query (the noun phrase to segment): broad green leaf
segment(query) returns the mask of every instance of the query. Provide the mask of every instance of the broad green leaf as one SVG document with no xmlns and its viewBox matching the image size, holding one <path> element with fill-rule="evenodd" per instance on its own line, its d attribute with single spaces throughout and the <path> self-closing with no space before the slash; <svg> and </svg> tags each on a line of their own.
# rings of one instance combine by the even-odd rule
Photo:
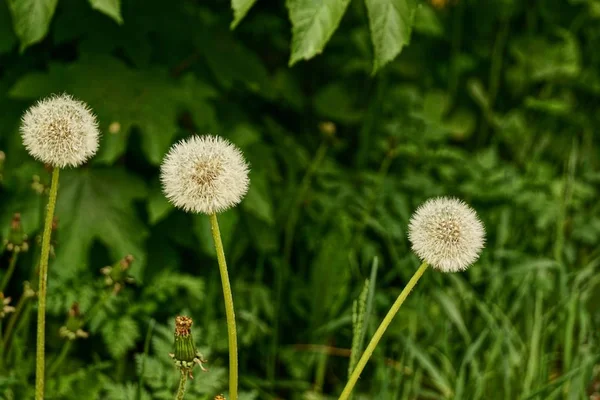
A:
<svg viewBox="0 0 600 400">
<path fill-rule="evenodd" d="M 249 88 L 252 92 L 256 92 L 268 98 L 274 95 L 272 82 L 268 71 L 261 60 L 256 53 L 234 38 L 231 32 L 227 31 L 208 31 L 196 41 L 197 46 L 201 49 L 208 65 L 220 84 L 227 88 L 231 88 L 235 85 L 243 85 Z"/>
<path fill-rule="evenodd" d="M 12 49 L 13 45 L 15 44 L 16 38 L 12 28 L 11 23 L 10 13 L 6 3 L 0 0 L 0 54 L 4 53 Z"/>
<path fill-rule="evenodd" d="M 287 0 L 286 5 L 289 11 L 289 15 L 292 25 L 292 35 L 291 56 L 288 64 L 291 66 L 301 59 L 307 60 L 322 52 L 326 44 L 338 26 L 350 0 Z"/>
<path fill-rule="evenodd" d="M 274 225 L 274 214 L 272 202 L 272 197 L 270 190 L 269 183 L 265 174 L 253 171 L 250 176 L 251 180 L 250 186 L 247 194 L 241 204 L 242 208 L 264 222 L 270 225 Z"/>
<path fill-rule="evenodd" d="M 87 264 L 89 251 L 93 242 L 97 240 L 106 246 L 115 261 L 131 253 L 136 261 L 136 267 L 131 272 L 142 271 L 138 266 L 144 266 L 146 256 L 144 245 L 147 232 L 143 222 L 137 217 L 132 205 L 134 201 L 145 198 L 148 192 L 143 181 L 119 168 L 87 169 L 83 168 L 61 172 L 56 214 L 59 224 L 57 235 L 56 258 L 53 262 L 54 271 L 63 278 L 71 276 Z"/>
<path fill-rule="evenodd" d="M 231 0 L 231 6 L 234 12 L 234 19 L 231 24 L 231 29 L 235 29 L 235 28 L 241 21 L 245 16 L 257 0 Z"/>
<path fill-rule="evenodd" d="M 13 24 L 15 31 L 21 42 L 21 51 L 29 46 L 42 40 L 48 31 L 49 26 L 57 5 L 57 0 L 8 0 L 9 7 L 11 11 L 13 19 Z"/>
<path fill-rule="evenodd" d="M 401 51 L 403 47 L 409 43 L 415 11 L 415 5 L 412 0 L 365 0 L 368 12 L 370 24 L 371 36 L 374 48 L 374 58 L 373 73 L 375 73 L 386 64 L 393 60 Z"/>
<path fill-rule="evenodd" d="M 149 223 L 153 225 L 157 223 L 168 215 L 170 211 L 172 211 L 174 207 L 166 198 L 162 191 L 159 182 L 150 189 L 150 191 L 147 206 L 148 217 Z"/>
<path fill-rule="evenodd" d="M 24 76 L 11 88 L 10 95 L 16 98 L 36 99 L 57 92 L 67 92 L 87 102 L 98 116 L 103 134 L 99 154 L 93 159 L 97 162 L 112 163 L 124 153 L 131 128 L 136 127 L 140 129 L 142 137 L 142 149 L 152 164 L 159 164 L 171 144 L 178 130 L 177 119 L 182 112 L 189 111 L 199 129 L 206 130 L 214 130 L 216 125 L 214 109 L 206 100 L 215 96 L 216 92 L 212 88 L 189 75 L 181 79 L 174 79 L 169 76 L 166 70 L 157 68 L 134 70 L 114 58 L 106 56 L 86 56 L 76 62 L 69 64 L 51 64 L 47 72 L 33 73 Z"/>
<path fill-rule="evenodd" d="M 89 0 L 90 5 L 95 9 L 105 14 L 110 17 L 119 24 L 123 23 L 121 12 L 121 0 Z"/>
</svg>

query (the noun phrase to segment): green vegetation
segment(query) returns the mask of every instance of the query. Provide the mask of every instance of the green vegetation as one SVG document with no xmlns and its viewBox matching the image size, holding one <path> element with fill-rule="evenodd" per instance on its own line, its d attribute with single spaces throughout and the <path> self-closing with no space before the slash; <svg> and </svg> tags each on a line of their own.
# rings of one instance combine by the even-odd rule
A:
<svg viewBox="0 0 600 400">
<path fill-rule="evenodd" d="M 350 362 L 357 364 L 360 352 L 420 264 L 407 239 L 408 220 L 416 207 L 431 196 L 457 196 L 474 207 L 486 227 L 486 249 L 468 271 L 448 275 L 430 270 L 424 274 L 381 340 L 353 392 L 353 399 L 589 399 L 600 392 L 600 50 L 600 2 L 596 0 L 430 0 L 171 1 L 147 0 L 0 0 L 0 292 L 0 399 L 28 400 L 34 397 L 38 268 L 51 173 L 25 151 L 18 131 L 23 112 L 39 98 L 64 91 L 88 103 L 97 116 L 102 134 L 98 153 L 83 167 L 61 170 L 50 254 L 46 324 L 46 399 L 173 400 L 182 376 L 172 360 L 175 316 L 184 314 L 193 318 L 193 337 L 207 372 L 196 369 L 186 388 L 185 399 L 212 399 L 228 390 L 228 338 L 221 282 L 209 217 L 177 211 L 160 192 L 159 166 L 171 144 L 194 133 L 222 135 L 240 148 L 251 165 L 250 188 L 242 203 L 218 216 L 232 287 L 237 322 L 240 399 L 337 399 L 348 379 Z"/>
</svg>

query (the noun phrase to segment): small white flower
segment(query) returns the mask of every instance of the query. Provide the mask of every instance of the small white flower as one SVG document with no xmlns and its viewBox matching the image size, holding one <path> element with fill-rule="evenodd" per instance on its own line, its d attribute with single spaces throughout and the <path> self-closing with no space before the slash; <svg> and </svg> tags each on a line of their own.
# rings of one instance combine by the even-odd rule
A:
<svg viewBox="0 0 600 400">
<path fill-rule="evenodd" d="M 475 211 L 463 201 L 454 198 L 438 197 L 427 201 L 418 208 L 411 218 L 409 225 L 409 239 L 412 244 L 412 249 L 421 260 L 426 262 L 433 267 L 444 272 L 456 272 L 466 269 L 478 259 L 485 242 L 485 230 Z"/>
<path fill-rule="evenodd" d="M 175 206 L 187 211 L 208 214 L 218 213 L 236 205 L 241 201 L 247 192 L 249 187 L 248 166 L 240 150 L 228 141 L 218 136 L 193 136 L 174 145 L 166 156 L 161 166 L 161 179 L 165 195 Z"/>
<path fill-rule="evenodd" d="M 98 148 L 98 140 L 100 135 L 96 118 L 87 105 L 66 94 L 54 95 L 39 101 L 33 106 L 27 110 L 22 119 L 21 132 L 24 146 L 31 155 L 38 160 L 54 167 L 63 168 L 67 166 L 79 166 L 95 154 Z"/>
</svg>

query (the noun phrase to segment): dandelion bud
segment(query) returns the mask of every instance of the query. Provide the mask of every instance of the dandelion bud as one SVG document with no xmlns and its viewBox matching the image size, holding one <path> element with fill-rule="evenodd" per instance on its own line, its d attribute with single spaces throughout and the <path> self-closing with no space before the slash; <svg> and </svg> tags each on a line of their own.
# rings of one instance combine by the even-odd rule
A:
<svg viewBox="0 0 600 400">
<path fill-rule="evenodd" d="M 99 133 L 96 118 L 86 104 L 73 98 L 69 94 L 55 95 L 39 101 L 26 112 L 22 119 L 21 132 L 25 148 L 36 159 L 54 167 L 63 168 L 67 166 L 78 166 L 82 164 L 97 152 Z"/>
<path fill-rule="evenodd" d="M 15 312 L 15 307 L 9 305 L 11 301 L 11 297 L 4 297 L 4 293 L 0 292 L 0 319 L 4 318 L 8 313 Z"/>
<path fill-rule="evenodd" d="M 67 320 L 64 326 L 61 327 L 59 331 L 59 335 L 69 340 L 74 340 L 78 338 L 85 338 L 89 337 L 89 333 L 82 329 L 85 323 L 85 320 L 82 315 L 79 306 L 77 302 L 74 302 L 69 310 Z"/>
<path fill-rule="evenodd" d="M 228 141 L 219 136 L 195 136 L 181 141 L 173 146 L 165 158 L 161 167 L 161 179 L 165 195 L 175 206 L 184 210 L 198 213 L 211 214 L 221 212 L 240 203 L 247 192 L 249 187 L 248 166 L 240 150 Z"/>
<path fill-rule="evenodd" d="M 11 221 L 10 227 L 10 231 L 7 239 L 5 239 L 6 250 L 15 252 L 15 253 L 28 250 L 27 236 L 24 232 L 21 223 L 21 217 L 20 213 L 15 213 Z"/>
<path fill-rule="evenodd" d="M 444 272 L 456 272 L 466 269 L 478 259 L 485 242 L 485 230 L 475 211 L 465 203 L 457 199 L 444 197 L 439 197 L 427 201 L 418 208 L 411 218 L 409 225 L 409 239 L 412 244 L 412 248 L 419 258 L 433 267 Z"/>
<path fill-rule="evenodd" d="M 191 327 L 193 323 L 191 318 L 184 316 L 177 316 L 175 320 L 174 349 L 174 353 L 169 354 L 174 361 L 176 366 L 180 368 L 182 374 L 188 374 L 193 379 L 192 370 L 197 363 L 203 371 L 206 371 L 202 364 L 206 362 L 197 350 L 191 333 Z"/>
</svg>

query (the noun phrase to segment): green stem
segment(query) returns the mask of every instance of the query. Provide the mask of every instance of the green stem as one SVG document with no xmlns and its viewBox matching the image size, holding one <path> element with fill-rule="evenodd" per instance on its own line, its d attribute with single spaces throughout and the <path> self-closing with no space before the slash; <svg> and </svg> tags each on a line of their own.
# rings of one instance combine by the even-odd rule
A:
<svg viewBox="0 0 600 400">
<path fill-rule="evenodd" d="M 402 291 L 392 306 L 375 333 L 360 359 L 357 365 L 349 379 L 342 393 L 339 398 L 339 400 L 346 400 L 350 397 L 351 393 L 363 370 L 383 335 L 407 297 L 427 268 L 428 264 L 423 262 L 419 268 Z"/>
<path fill-rule="evenodd" d="M 30 297 L 22 295 L 19 300 L 17 304 L 15 312 L 11 316 L 6 329 L 3 340 L 4 350 L 6 351 L 9 347 L 11 339 L 12 333 L 15 327 L 24 306 L 26 302 Z"/>
<path fill-rule="evenodd" d="M 72 346 L 72 341 L 70 340 L 66 340 L 63 345 L 63 346 L 59 355 L 49 368 L 48 371 L 48 377 L 49 377 L 53 376 L 56 371 L 60 366 L 63 362 L 68 353 Z"/>
<path fill-rule="evenodd" d="M 180 378 L 179 387 L 177 393 L 176 400 L 182 400 L 184 399 L 185 391 L 185 387 L 187 380 L 187 371 L 181 371 L 180 376 L 181 374 Z"/>
<path fill-rule="evenodd" d="M 15 251 L 12 256 L 6 273 L 4 276 L 2 283 L 0 285 L 0 292 L 3 292 L 7 285 L 14 272 L 19 253 L 19 252 Z"/>
<path fill-rule="evenodd" d="M 229 351 L 229 363 L 230 371 L 229 392 L 230 400 L 237 400 L 238 377 L 237 337 L 233 299 L 232 294 L 223 247 L 217 218 L 216 214 L 210 215 L 211 229 L 214 241 L 218 261 L 222 284 L 225 306 L 228 331 Z"/>
<path fill-rule="evenodd" d="M 52 182 L 51 184 L 43 234 L 39 274 L 38 307 L 37 330 L 36 355 L 36 373 L 35 400 L 44 400 L 45 368 L 45 322 L 46 300 L 47 284 L 48 262 L 50 250 L 50 242 L 52 231 L 52 225 L 57 196 L 58 189 L 59 169 L 55 167 L 52 173 Z"/>
</svg>

